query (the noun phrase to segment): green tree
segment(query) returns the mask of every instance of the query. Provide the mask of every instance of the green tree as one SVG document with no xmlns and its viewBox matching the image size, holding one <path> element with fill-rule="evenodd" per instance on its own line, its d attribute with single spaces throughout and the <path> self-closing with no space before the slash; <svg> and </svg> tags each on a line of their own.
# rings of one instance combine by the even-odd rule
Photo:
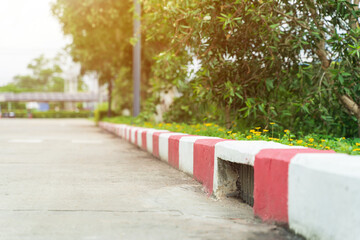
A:
<svg viewBox="0 0 360 240">
<path fill-rule="evenodd" d="M 22 92 L 22 89 L 21 89 L 16 85 L 13 83 L 9 83 L 5 85 L 0 87 L 0 92 L 10 92 L 17 93 Z"/>
<path fill-rule="evenodd" d="M 359 95 L 359 42 L 360 32 L 357 23 L 360 14 L 356 5 L 348 1 L 330 0 L 325 1 L 289 0 L 235 0 L 225 0 L 155 1 L 148 0 L 153 4 L 158 3 L 159 14 L 168 21 L 166 27 L 152 28 L 153 34 L 163 34 L 163 29 L 173 25 L 173 29 L 167 36 L 171 35 L 172 43 L 163 56 L 161 63 L 164 67 L 172 56 L 195 57 L 201 61 L 201 68 L 189 82 L 183 80 L 183 96 L 174 107 L 172 113 L 181 116 L 190 116 L 186 112 L 190 112 L 196 115 L 198 120 L 203 119 L 213 120 L 220 119 L 230 127 L 230 120 L 236 120 L 240 126 L 266 125 L 274 120 L 284 127 L 306 132 L 317 131 L 323 133 L 354 135 L 354 127 L 360 120 Z M 179 72 L 179 66 L 168 65 L 166 71 L 174 73 Z"/>
<path fill-rule="evenodd" d="M 97 71 L 100 78 L 100 84 L 108 83 L 109 95 L 109 113 L 110 113 L 113 82 L 121 68 L 131 66 L 131 56 L 132 50 L 130 40 L 132 33 L 132 16 L 130 12 L 131 2 L 127 0 L 123 1 L 107 0 L 96 1 L 90 0 L 58 0 L 52 5 L 53 12 L 62 25 L 64 34 L 71 36 L 73 41 L 69 46 L 70 53 L 74 61 L 79 62 L 82 67 L 82 73 Z M 125 95 L 130 89 L 124 90 Z"/>
<path fill-rule="evenodd" d="M 14 86 L 17 88 L 13 91 L 20 92 L 24 92 L 28 91 L 33 92 L 64 92 L 64 80 L 61 76 L 62 70 L 56 61 L 52 59 L 47 59 L 42 55 L 31 61 L 31 62 L 27 67 L 31 74 L 25 75 L 18 75 L 14 77 L 14 81 L 10 86 Z"/>
<path fill-rule="evenodd" d="M 70 53 L 74 61 L 81 63 L 83 73 L 96 71 L 99 77 L 100 84 L 107 84 L 110 92 L 109 99 L 109 103 L 114 99 L 118 105 L 116 108 L 119 110 L 123 108 L 131 108 L 132 104 L 132 53 L 134 41 L 133 34 L 133 0 L 57 0 L 53 5 L 52 9 L 54 14 L 62 25 L 63 33 L 72 37 L 73 42 L 69 45 Z M 142 3 L 144 10 L 142 34 L 142 57 L 141 96 L 142 102 L 156 90 L 152 88 L 151 82 L 159 80 L 154 73 L 159 69 L 160 64 L 153 68 L 155 61 L 154 57 L 169 48 L 171 39 L 169 34 L 172 30 L 172 26 L 163 17 L 165 16 L 157 14 L 159 4 L 152 1 L 143 1 Z M 113 104 L 108 104 L 109 110 Z M 155 32 L 154 28 L 159 28 Z"/>
</svg>

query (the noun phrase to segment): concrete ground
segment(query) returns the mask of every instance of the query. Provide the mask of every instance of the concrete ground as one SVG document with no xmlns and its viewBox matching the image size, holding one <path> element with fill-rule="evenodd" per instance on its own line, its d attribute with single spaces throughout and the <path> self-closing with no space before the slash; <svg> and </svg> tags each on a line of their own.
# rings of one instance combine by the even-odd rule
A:
<svg viewBox="0 0 360 240">
<path fill-rule="evenodd" d="M 176 170 L 126 142 L 95 127 L 93 123 L 87 120 L 36 120 L 0 119 L 0 239 L 42 239 L 46 240 L 59 239 L 181 239 L 299 239 L 281 228 L 263 223 L 253 217 L 252 208 L 234 199 L 215 200 L 207 196 L 203 191 L 201 185 L 185 174 Z"/>
</svg>

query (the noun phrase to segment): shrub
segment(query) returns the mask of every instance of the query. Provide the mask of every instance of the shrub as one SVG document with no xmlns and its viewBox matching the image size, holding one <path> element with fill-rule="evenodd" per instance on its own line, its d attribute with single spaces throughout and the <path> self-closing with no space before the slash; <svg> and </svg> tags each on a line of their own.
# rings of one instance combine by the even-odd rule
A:
<svg viewBox="0 0 360 240">
<path fill-rule="evenodd" d="M 360 155 L 360 138 L 351 138 L 326 136 L 317 134 L 311 134 L 303 136 L 293 133 L 289 129 L 284 129 L 279 125 L 272 122 L 268 128 L 263 128 L 259 126 L 255 126 L 251 129 L 239 131 L 226 129 L 225 127 L 212 123 L 193 124 L 177 123 L 161 123 L 157 124 L 153 122 L 144 122 L 141 118 L 125 117 L 116 117 L 112 118 L 105 118 L 104 121 L 114 123 L 119 123 L 131 125 L 135 125 L 140 127 L 160 129 L 168 130 L 174 132 L 179 132 L 194 135 L 217 137 L 225 139 L 244 140 L 253 140 L 272 141 L 291 146 L 301 146 L 323 150 L 333 150 L 337 152 L 350 154 L 353 155 Z"/>
<path fill-rule="evenodd" d="M 87 118 L 91 117 L 92 113 L 93 112 L 86 110 L 85 110 L 77 112 L 73 111 L 56 111 L 36 112 L 31 112 L 32 118 Z M 15 112 L 15 118 L 28 118 L 28 112 L 25 110 L 15 110 L 11 112 Z M 7 114 L 5 111 L 5 115 Z M 4 112 L 3 115 L 4 117 Z"/>
</svg>

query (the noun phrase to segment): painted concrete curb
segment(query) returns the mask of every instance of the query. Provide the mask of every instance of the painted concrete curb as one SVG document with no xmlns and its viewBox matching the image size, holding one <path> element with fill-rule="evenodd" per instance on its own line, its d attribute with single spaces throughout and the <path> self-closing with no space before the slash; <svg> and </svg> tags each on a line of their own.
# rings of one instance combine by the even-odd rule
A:
<svg viewBox="0 0 360 240">
<path fill-rule="evenodd" d="M 264 220 L 286 224 L 291 229 L 309 239 L 359 239 L 360 233 L 360 174 L 360 157 L 343 154 L 336 154 L 332 151 L 324 151 L 301 147 L 293 147 L 273 142 L 259 141 L 238 141 L 202 136 L 195 136 L 161 130 L 135 127 L 122 124 L 99 122 L 100 127 L 142 148 L 173 167 L 193 176 L 193 178 L 202 183 L 209 195 L 220 197 L 229 192 L 236 190 L 236 180 L 238 176 L 227 164 L 241 164 L 252 166 L 254 170 L 254 214 Z"/>
</svg>

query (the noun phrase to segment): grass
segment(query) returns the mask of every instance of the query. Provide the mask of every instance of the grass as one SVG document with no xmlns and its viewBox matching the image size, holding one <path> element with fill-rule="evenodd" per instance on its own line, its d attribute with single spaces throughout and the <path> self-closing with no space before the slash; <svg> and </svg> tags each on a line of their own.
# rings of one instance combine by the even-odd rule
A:
<svg viewBox="0 0 360 240">
<path fill-rule="evenodd" d="M 325 137 L 314 134 L 301 137 L 296 137 L 296 135 L 288 130 L 280 130 L 276 123 L 271 123 L 270 128 L 268 129 L 264 129 L 260 126 L 256 126 L 251 129 L 243 131 L 238 131 L 228 130 L 223 127 L 213 123 L 194 124 L 192 125 L 181 123 L 161 123 L 145 122 L 138 118 L 126 117 L 115 117 L 111 118 L 104 118 L 102 121 L 114 123 L 125 124 L 142 127 L 159 129 L 196 135 L 217 137 L 225 139 L 244 140 L 255 140 L 272 141 L 291 146 L 301 146 L 323 150 L 333 150 L 340 153 L 346 153 L 352 155 L 360 155 L 360 139 L 356 138 L 352 139 L 328 137 Z"/>
</svg>

